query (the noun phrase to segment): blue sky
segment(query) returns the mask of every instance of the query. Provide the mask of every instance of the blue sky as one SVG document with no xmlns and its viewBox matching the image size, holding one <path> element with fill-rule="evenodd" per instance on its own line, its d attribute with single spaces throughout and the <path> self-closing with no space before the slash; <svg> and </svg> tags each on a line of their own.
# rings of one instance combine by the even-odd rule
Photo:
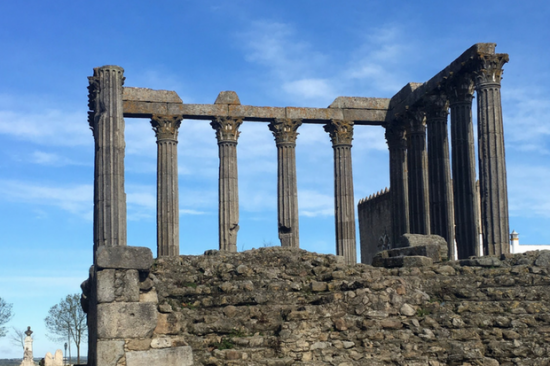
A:
<svg viewBox="0 0 550 366">
<path fill-rule="evenodd" d="M 220 91 L 236 90 L 243 105 L 326 107 L 338 96 L 392 97 L 405 83 L 427 81 L 474 43 L 495 42 L 498 52 L 511 55 L 505 68 L 502 90 L 510 206 L 510 228 L 519 232 L 521 244 L 550 244 L 550 194 L 547 187 L 550 180 L 550 134 L 549 3 L 545 1 L 383 1 L 268 1 L 254 0 L 156 1 L 34 1 L 0 2 L 0 185 L 0 297 L 13 304 L 16 316 L 7 326 L 35 328 L 35 358 L 62 347 L 62 343 L 48 340 L 43 321 L 49 308 L 68 294 L 78 292 L 92 261 L 93 136 L 87 125 L 87 78 L 97 66 L 115 64 L 125 68 L 126 86 L 175 90 L 185 103 L 213 103 Z M 181 254 L 198 254 L 217 247 L 217 147 L 214 132 L 207 121 L 183 121 L 179 137 L 180 220 Z M 238 250 L 278 244 L 276 216 L 276 148 L 266 123 L 244 123 L 238 147 L 241 226 L 238 239 Z M 334 253 L 332 150 L 328 134 L 318 125 L 302 125 L 297 143 L 297 164 L 302 248 L 325 253 Z M 128 203 L 128 245 L 147 246 L 156 252 L 155 194 L 156 170 L 155 136 L 147 120 L 126 119 L 126 188 Z M 354 133 L 353 162 L 356 201 L 388 186 L 388 158 L 382 127 L 357 126 Z M 22 352 L 5 338 L 0 339 L 0 357 L 22 357 Z"/>
</svg>

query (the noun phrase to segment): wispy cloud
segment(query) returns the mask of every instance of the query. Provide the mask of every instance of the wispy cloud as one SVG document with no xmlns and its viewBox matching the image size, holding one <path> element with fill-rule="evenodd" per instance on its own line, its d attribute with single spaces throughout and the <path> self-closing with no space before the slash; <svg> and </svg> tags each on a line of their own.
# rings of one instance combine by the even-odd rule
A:
<svg viewBox="0 0 550 366">
<path fill-rule="evenodd" d="M 4 197 L 5 200 L 20 202 L 36 205 L 51 206 L 56 207 L 89 220 L 92 220 L 93 187 L 91 184 L 71 185 L 59 186 L 61 185 L 50 186 L 12 180 L 0 180 L 0 197 Z"/>
<path fill-rule="evenodd" d="M 518 87 L 508 88 L 504 88 L 502 92 L 503 96 L 505 132 L 506 138 L 507 148 L 527 152 L 535 152 L 546 155 L 550 154 L 550 145 L 548 141 L 550 134 L 550 99 L 543 90 L 530 85 L 528 88 Z"/>
<path fill-rule="evenodd" d="M 367 86 L 371 93 L 387 92 L 394 93 L 404 86 L 403 77 L 403 69 L 400 65 L 403 63 L 404 57 L 410 57 L 410 51 L 413 46 L 411 43 L 404 43 L 403 38 L 404 34 L 400 28 L 394 25 L 386 25 L 368 33 L 363 42 L 350 57 L 346 68 L 343 72 L 343 76 L 350 82 L 354 81 Z"/>
<path fill-rule="evenodd" d="M 32 163 L 42 165 L 60 167 L 58 166 L 77 165 L 93 165 L 92 161 L 85 163 L 81 161 L 74 160 L 65 156 L 61 155 L 57 153 L 41 151 L 35 150 L 29 157 L 29 161 Z"/>
<path fill-rule="evenodd" d="M 322 194 L 316 191 L 305 189 L 302 190 L 301 189 L 298 196 L 299 202 L 299 208 L 300 214 L 307 217 L 328 216 L 334 216 L 334 197 L 331 195 Z"/>
<path fill-rule="evenodd" d="M 546 166 L 530 166 L 523 164 L 519 165 L 512 164 L 508 165 L 509 209 L 511 216 L 530 217 L 541 217 L 550 218 L 550 196 L 547 189 L 550 178 L 550 168 Z"/>
<path fill-rule="evenodd" d="M 0 134 L 4 134 L 19 140 L 29 141 L 37 144 L 51 146 L 89 146 L 93 144 L 93 137 L 88 125 L 86 112 L 81 111 L 46 110 L 41 113 L 21 113 L 8 110 L 0 110 Z"/>
</svg>

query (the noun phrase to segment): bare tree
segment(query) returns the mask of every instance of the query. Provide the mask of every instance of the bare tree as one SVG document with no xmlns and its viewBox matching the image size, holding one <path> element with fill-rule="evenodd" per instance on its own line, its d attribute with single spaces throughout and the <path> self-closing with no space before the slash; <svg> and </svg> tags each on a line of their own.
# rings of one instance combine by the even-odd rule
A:
<svg viewBox="0 0 550 366">
<path fill-rule="evenodd" d="M 48 315 L 45 319 L 46 327 L 52 334 L 47 336 L 54 340 L 69 340 L 69 354 L 70 352 L 70 341 L 74 342 L 77 349 L 77 363 L 80 363 L 80 348 L 81 342 L 87 338 L 87 332 L 86 315 L 81 307 L 79 294 L 69 295 L 59 303 L 50 308 Z"/>
<path fill-rule="evenodd" d="M 4 299 L 0 297 L 0 337 L 4 337 L 7 333 L 6 329 L 5 324 L 10 321 L 13 316 L 12 309 L 12 305 L 11 303 L 7 303 Z"/>
<path fill-rule="evenodd" d="M 24 342 L 24 341 L 26 337 L 25 329 L 19 329 L 15 327 L 11 327 L 12 332 L 11 330 L 9 337 L 11 340 L 12 344 L 16 345 L 17 346 L 21 346 L 23 350 L 25 349 Z M 35 340 L 35 338 L 34 333 L 30 335 L 32 339 Z"/>
</svg>

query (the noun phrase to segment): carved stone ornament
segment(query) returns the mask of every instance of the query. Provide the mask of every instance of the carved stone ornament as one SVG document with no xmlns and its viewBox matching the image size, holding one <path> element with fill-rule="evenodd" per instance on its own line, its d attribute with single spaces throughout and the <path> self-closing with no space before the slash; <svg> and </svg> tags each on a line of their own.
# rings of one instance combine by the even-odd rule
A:
<svg viewBox="0 0 550 366">
<path fill-rule="evenodd" d="M 385 135 L 389 148 L 394 148 L 407 149 L 407 139 L 406 135 L 405 130 L 402 126 L 396 125 L 391 125 L 386 128 Z"/>
<path fill-rule="evenodd" d="M 302 120 L 298 119 L 280 118 L 281 119 L 276 119 L 268 125 L 269 128 L 272 132 L 275 138 L 276 144 L 295 143 L 298 135 L 297 131 L 298 127 L 302 124 Z"/>
<path fill-rule="evenodd" d="M 155 115 L 153 115 L 151 119 L 151 123 L 152 127 L 156 134 L 157 140 L 177 140 L 178 130 L 183 119 L 184 118 L 181 116 Z"/>
<path fill-rule="evenodd" d="M 239 117 L 217 117 L 210 123 L 212 128 L 216 130 L 216 137 L 218 142 L 227 141 L 231 141 L 236 142 L 240 134 L 239 127 L 243 122 L 243 118 Z"/>
<path fill-rule="evenodd" d="M 471 74 L 459 74 L 451 80 L 447 86 L 446 93 L 448 97 L 451 104 L 455 103 L 466 102 L 471 102 L 473 98 L 474 94 L 474 85 Z"/>
<path fill-rule="evenodd" d="M 89 110 L 88 115 L 88 122 L 91 130 L 93 131 L 94 127 L 95 116 L 101 114 L 105 109 L 98 97 L 101 90 L 100 86 L 101 82 L 100 81 L 106 71 L 111 72 L 123 73 L 124 70 L 118 66 L 106 66 L 104 67 L 100 67 L 94 68 L 94 72 L 93 76 L 88 77 L 89 84 L 87 88 L 88 88 L 88 106 Z M 119 78 L 120 84 L 121 87 L 124 85 L 125 77 Z M 121 93 L 123 88 L 120 87 Z"/>
<path fill-rule="evenodd" d="M 474 72 L 475 80 L 477 86 L 484 84 L 500 84 L 502 78 L 503 68 L 502 70 L 503 65 L 509 61 L 509 56 L 506 54 L 480 54 L 477 60 L 477 68 Z"/>
<path fill-rule="evenodd" d="M 407 115 L 409 122 L 409 126 L 411 134 L 421 134 L 425 133 L 426 129 L 425 120 L 425 112 L 422 110 L 417 109 L 409 111 L 408 111 Z"/>
<path fill-rule="evenodd" d="M 324 126 L 325 131 L 329 133 L 333 146 L 340 145 L 351 145 L 353 138 L 353 121 L 348 121 L 344 120 L 334 119 Z"/>
<path fill-rule="evenodd" d="M 424 101 L 425 105 L 424 109 L 426 112 L 426 116 L 428 120 L 439 119 L 446 119 L 448 115 L 449 104 L 448 99 L 446 95 L 442 93 L 437 93 L 439 94 L 435 94 L 427 96 Z"/>
</svg>

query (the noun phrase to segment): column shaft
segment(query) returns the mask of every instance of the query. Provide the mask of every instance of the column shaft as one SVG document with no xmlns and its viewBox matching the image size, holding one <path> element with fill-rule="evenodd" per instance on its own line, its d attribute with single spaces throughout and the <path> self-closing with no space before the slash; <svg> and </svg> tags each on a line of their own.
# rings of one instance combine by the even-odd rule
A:
<svg viewBox="0 0 550 366">
<path fill-rule="evenodd" d="M 391 126 L 386 128 L 385 134 L 389 149 L 390 179 L 390 194 L 391 206 L 392 228 L 392 248 L 399 247 L 402 234 L 409 233 L 409 213 L 408 190 L 407 163 L 407 154 L 406 152 L 407 142 L 404 128 L 400 126 Z"/>
<path fill-rule="evenodd" d="M 356 244 L 355 212 L 353 182 L 351 148 L 351 144 L 353 132 L 353 122 L 338 120 L 334 120 L 325 126 L 325 130 L 330 134 L 333 145 L 334 157 L 335 224 L 336 240 L 336 255 L 344 256 L 346 263 L 351 264 L 357 263 Z"/>
<path fill-rule="evenodd" d="M 94 69 L 94 75 L 89 78 L 89 122 L 94 134 L 95 144 L 94 189 L 94 264 L 95 262 L 95 254 L 99 246 L 127 246 L 126 203 L 126 195 L 124 191 L 124 153 L 125 149 L 122 98 L 124 77 L 122 68 L 117 66 L 104 66 Z"/>
<path fill-rule="evenodd" d="M 479 200 L 476 188 L 476 180 L 475 157 L 472 115 L 471 111 L 473 95 L 473 82 L 467 77 L 460 77 L 450 88 L 449 92 L 451 116 L 452 169 L 456 228 L 455 230 L 458 258 L 462 259 L 479 255 Z"/>
<path fill-rule="evenodd" d="M 476 79 L 478 126 L 478 152 L 480 177 L 481 215 L 484 253 L 488 255 L 498 255 L 510 252 L 509 235 L 507 181 L 503 124 L 500 90 L 500 83 L 503 65 L 508 61 L 508 55 L 480 55 L 479 68 L 475 73 Z"/>
<path fill-rule="evenodd" d="M 162 116 L 153 116 L 151 123 L 156 134 L 157 138 L 157 256 L 179 256 L 179 200 L 178 177 L 177 154 L 177 136 L 182 117 Z"/>
<path fill-rule="evenodd" d="M 447 122 L 448 110 L 447 96 L 441 95 L 430 96 L 427 102 L 427 122 L 429 178 L 430 214 L 431 233 L 442 236 L 447 241 L 449 258 L 454 260 L 454 220 L 452 186 L 450 168 L 450 161 Z"/>
<path fill-rule="evenodd" d="M 424 234 L 426 235 L 430 233 L 429 198 L 428 187 L 428 173 L 426 143 L 426 127 L 423 122 L 424 114 L 420 112 L 410 112 L 410 133 L 408 141 L 410 147 L 407 151 L 408 157 L 408 183 L 410 219 L 410 232 L 416 234 Z"/>
<path fill-rule="evenodd" d="M 237 140 L 240 133 L 237 128 L 242 124 L 242 118 L 216 118 L 211 124 L 216 131 L 216 135 L 218 140 L 220 165 L 219 166 L 219 247 L 222 251 L 237 252 L 237 234 L 239 230 L 239 207 L 238 184 L 237 149 Z"/>
<path fill-rule="evenodd" d="M 294 247 L 299 248 L 299 229 L 298 210 L 297 187 L 295 150 L 295 142 L 298 134 L 296 131 L 301 124 L 301 120 L 281 119 L 277 119 L 269 124 L 269 128 L 274 134 L 277 147 L 278 161 L 278 227 L 279 237 L 282 246 Z"/>
</svg>

